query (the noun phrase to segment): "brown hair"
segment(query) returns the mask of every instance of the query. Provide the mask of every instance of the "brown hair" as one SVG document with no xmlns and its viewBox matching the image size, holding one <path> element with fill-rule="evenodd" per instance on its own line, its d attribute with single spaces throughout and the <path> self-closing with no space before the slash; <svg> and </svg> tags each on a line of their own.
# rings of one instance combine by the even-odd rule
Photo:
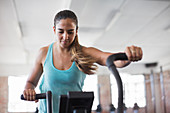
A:
<svg viewBox="0 0 170 113">
<path fill-rule="evenodd" d="M 72 44 L 71 45 L 71 49 L 70 47 L 71 54 L 72 56 L 71 61 L 75 61 L 76 64 L 79 69 L 83 72 L 87 74 L 94 74 L 97 68 L 97 65 L 93 64 L 97 61 L 95 59 L 90 56 L 83 53 L 81 48 L 83 47 L 79 44 L 78 40 L 78 36 L 76 34 L 76 36 Z M 59 11 L 61 12 L 57 13 L 54 19 L 54 26 L 56 29 L 56 25 L 61 19 L 65 19 L 68 18 L 72 19 L 76 26 L 76 29 L 78 29 L 78 21 L 77 17 L 74 12 L 73 12 L 69 10 L 62 10 L 64 11 Z"/>
</svg>

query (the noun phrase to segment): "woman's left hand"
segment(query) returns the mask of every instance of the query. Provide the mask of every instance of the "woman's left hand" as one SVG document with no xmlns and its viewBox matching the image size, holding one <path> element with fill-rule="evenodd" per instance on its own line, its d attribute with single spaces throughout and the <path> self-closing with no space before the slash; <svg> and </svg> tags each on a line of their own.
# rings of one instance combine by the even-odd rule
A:
<svg viewBox="0 0 170 113">
<path fill-rule="evenodd" d="M 133 45 L 129 47 L 126 47 L 125 52 L 127 56 L 129 61 L 135 62 L 141 60 L 143 55 L 142 49 L 139 47 Z"/>
</svg>

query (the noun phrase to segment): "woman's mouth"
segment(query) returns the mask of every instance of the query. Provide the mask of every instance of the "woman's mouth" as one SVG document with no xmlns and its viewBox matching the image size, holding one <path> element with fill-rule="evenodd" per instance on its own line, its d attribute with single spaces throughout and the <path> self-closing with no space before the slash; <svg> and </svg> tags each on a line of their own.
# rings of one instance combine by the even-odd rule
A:
<svg viewBox="0 0 170 113">
<path fill-rule="evenodd" d="M 69 42 L 67 41 L 62 41 L 63 44 L 67 44 Z"/>
</svg>

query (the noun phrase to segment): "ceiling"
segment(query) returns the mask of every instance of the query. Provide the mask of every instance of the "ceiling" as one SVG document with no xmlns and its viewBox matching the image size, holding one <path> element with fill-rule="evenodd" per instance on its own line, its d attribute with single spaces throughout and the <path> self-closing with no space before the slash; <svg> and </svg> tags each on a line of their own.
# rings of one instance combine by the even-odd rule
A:
<svg viewBox="0 0 170 113">
<path fill-rule="evenodd" d="M 133 74 L 147 73 L 151 70 L 145 67 L 145 63 L 152 63 L 157 62 L 158 64 L 157 69 L 159 66 L 163 66 L 163 69 L 170 69 L 170 0 L 0 0 L 0 76 L 17 75 L 28 74 L 32 67 L 39 48 L 48 45 L 55 40 L 55 39 L 52 27 L 53 27 L 53 19 L 56 13 L 61 10 L 66 9 L 70 9 L 74 11 L 77 15 L 79 19 L 79 40 L 82 45 L 87 46 L 92 46 L 107 52 L 114 52 L 124 51 L 127 46 L 135 45 L 141 47 L 142 47 L 144 56 L 141 62 L 133 63 L 125 69 L 121 69 L 122 72 L 126 71 Z M 101 73 L 104 72 L 101 68 Z"/>
</svg>

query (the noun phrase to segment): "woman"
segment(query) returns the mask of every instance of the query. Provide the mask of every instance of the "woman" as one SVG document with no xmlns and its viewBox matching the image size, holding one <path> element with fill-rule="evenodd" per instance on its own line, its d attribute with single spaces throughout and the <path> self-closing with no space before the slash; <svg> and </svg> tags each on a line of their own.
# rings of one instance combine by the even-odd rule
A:
<svg viewBox="0 0 170 113">
<path fill-rule="evenodd" d="M 105 66 L 107 57 L 114 53 L 103 52 L 95 48 L 91 47 L 85 47 L 80 45 L 78 41 L 78 21 L 76 16 L 73 11 L 67 10 L 63 10 L 56 15 L 54 19 L 54 25 L 53 29 L 56 36 L 56 41 L 48 46 L 41 48 L 35 63 L 33 70 L 28 79 L 26 83 L 25 89 L 23 93 L 26 99 L 31 101 L 35 100 L 35 93 L 36 95 L 35 89 L 42 74 L 43 76 L 40 86 L 40 91 L 43 93 L 51 89 L 53 96 L 53 106 L 54 104 L 53 111 L 54 113 L 58 113 L 58 106 L 59 95 L 65 94 L 69 91 L 82 91 L 82 89 L 86 75 L 87 74 L 94 74 L 97 68 L 97 66 L 93 63 L 96 63 Z M 116 67 L 123 67 L 127 65 L 132 61 L 137 61 L 142 59 L 142 51 L 140 47 L 132 46 L 126 48 L 125 52 L 128 57 L 129 61 L 116 61 L 115 63 Z M 46 100 L 41 100 L 39 109 L 42 113 L 46 112 Z"/>
</svg>

